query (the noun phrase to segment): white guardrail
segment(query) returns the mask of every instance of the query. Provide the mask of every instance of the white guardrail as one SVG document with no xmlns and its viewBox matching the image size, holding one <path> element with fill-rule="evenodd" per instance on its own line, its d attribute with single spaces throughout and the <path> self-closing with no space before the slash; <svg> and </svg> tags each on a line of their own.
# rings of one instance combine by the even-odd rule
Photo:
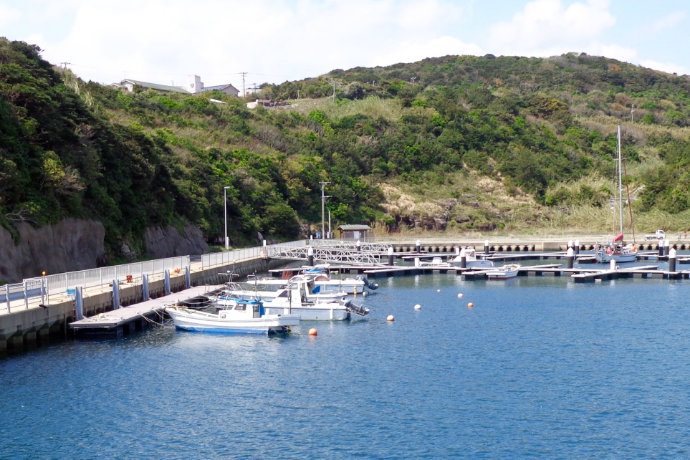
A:
<svg viewBox="0 0 690 460">
<path fill-rule="evenodd" d="M 269 258 L 279 253 L 285 249 L 289 249 L 307 246 L 308 240 L 299 240 L 292 242 L 270 245 L 213 253 L 203 254 L 201 257 L 202 269 L 223 265 L 227 265 L 241 261 L 259 258 Z"/>
<path fill-rule="evenodd" d="M 78 286 L 85 288 L 101 287 L 112 284 L 114 280 L 123 281 L 131 281 L 135 278 L 141 279 L 144 274 L 149 276 L 164 275 L 166 270 L 173 272 L 183 272 L 185 268 L 190 266 L 190 256 L 181 256 L 99 268 L 72 272 L 61 273 L 26 279 L 22 283 L 8 284 L 0 287 L 0 305 L 4 303 L 9 313 L 12 301 L 23 299 L 25 308 L 28 309 L 29 303 L 39 302 L 44 304 L 48 302 L 51 294 L 63 294 L 74 295 L 74 289 Z"/>
</svg>

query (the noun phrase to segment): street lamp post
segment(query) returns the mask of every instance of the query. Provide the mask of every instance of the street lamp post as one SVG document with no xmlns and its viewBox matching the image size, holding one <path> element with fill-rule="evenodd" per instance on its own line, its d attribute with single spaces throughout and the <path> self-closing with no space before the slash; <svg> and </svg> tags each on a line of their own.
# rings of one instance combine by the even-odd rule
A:
<svg viewBox="0 0 690 460">
<path fill-rule="evenodd" d="M 331 183 L 329 182 L 322 181 L 321 183 L 320 181 L 321 187 L 321 198 L 322 204 L 321 202 L 322 220 L 322 228 L 321 237 L 324 238 L 325 230 L 324 213 L 325 215 L 324 207 L 325 209 L 325 198 L 324 189 L 325 185 Z"/>
<path fill-rule="evenodd" d="M 225 231 L 224 235 L 225 249 L 228 250 L 229 248 L 229 242 L 227 226 L 227 189 L 229 189 L 229 186 L 224 186 L 224 221 Z"/>
</svg>

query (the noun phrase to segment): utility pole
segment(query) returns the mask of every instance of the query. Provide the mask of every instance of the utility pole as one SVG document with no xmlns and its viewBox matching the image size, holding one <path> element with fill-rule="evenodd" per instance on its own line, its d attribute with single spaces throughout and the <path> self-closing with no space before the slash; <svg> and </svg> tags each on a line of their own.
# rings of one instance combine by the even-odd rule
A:
<svg viewBox="0 0 690 460">
<path fill-rule="evenodd" d="M 325 198 L 324 189 L 325 185 L 330 183 L 331 182 L 322 181 L 320 182 L 321 186 L 321 198 L 322 204 L 321 202 L 322 220 L 322 230 L 321 234 L 323 239 L 325 232 L 325 222 L 324 218 L 325 210 Z"/>
<path fill-rule="evenodd" d="M 248 72 L 240 72 L 241 76 L 242 74 L 242 78 L 243 84 L 242 82 L 243 93 L 243 97 L 246 97 L 245 82 L 245 76 L 246 76 Z"/>
<path fill-rule="evenodd" d="M 67 69 L 67 65 L 71 65 L 73 63 L 67 62 L 62 62 L 60 63 L 62 66 L 63 70 L 66 70 Z"/>
</svg>

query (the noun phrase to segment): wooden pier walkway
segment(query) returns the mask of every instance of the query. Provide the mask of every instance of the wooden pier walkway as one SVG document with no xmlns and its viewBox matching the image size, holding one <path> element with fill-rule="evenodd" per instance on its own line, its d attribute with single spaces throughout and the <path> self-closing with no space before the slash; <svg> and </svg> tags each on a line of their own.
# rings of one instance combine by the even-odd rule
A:
<svg viewBox="0 0 690 460">
<path fill-rule="evenodd" d="M 222 285 L 205 285 L 194 287 L 149 300 L 116 309 L 70 323 L 69 327 L 81 335 L 88 335 L 92 333 L 101 335 L 109 332 L 117 336 L 122 335 L 125 330 L 133 330 L 141 327 L 141 321 L 151 321 L 160 322 L 165 307 L 195 297 L 205 294 L 222 287 Z"/>
</svg>

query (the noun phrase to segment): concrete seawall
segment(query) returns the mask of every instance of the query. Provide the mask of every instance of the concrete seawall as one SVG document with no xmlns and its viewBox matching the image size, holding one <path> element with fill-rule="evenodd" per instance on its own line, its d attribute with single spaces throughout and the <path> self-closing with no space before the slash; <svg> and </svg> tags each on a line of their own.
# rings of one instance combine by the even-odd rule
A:
<svg viewBox="0 0 690 460">
<path fill-rule="evenodd" d="M 74 298 L 67 295 L 51 295 L 49 304 L 44 306 L 34 305 L 27 309 L 14 308 L 11 313 L 0 314 L 0 353 L 25 350 L 54 341 L 64 340 L 73 334 L 67 325 L 76 320 L 76 307 Z M 204 270 L 191 268 L 190 273 L 190 280 L 193 287 L 208 284 L 221 284 L 229 279 L 223 274 L 230 272 L 241 276 L 263 272 L 286 264 L 286 260 L 253 259 L 222 266 L 218 266 Z M 96 287 L 83 290 L 83 312 L 86 317 L 113 310 L 112 290 Z M 132 283 L 120 283 L 120 302 L 123 307 L 143 300 L 143 288 L 140 280 Z M 149 289 L 150 297 L 155 298 L 165 294 L 164 279 L 149 280 Z M 185 289 L 185 278 L 184 273 L 170 275 L 170 288 L 173 293 Z M 142 317 L 142 323 L 135 325 L 136 329 L 145 327 L 145 321 Z"/>
</svg>

